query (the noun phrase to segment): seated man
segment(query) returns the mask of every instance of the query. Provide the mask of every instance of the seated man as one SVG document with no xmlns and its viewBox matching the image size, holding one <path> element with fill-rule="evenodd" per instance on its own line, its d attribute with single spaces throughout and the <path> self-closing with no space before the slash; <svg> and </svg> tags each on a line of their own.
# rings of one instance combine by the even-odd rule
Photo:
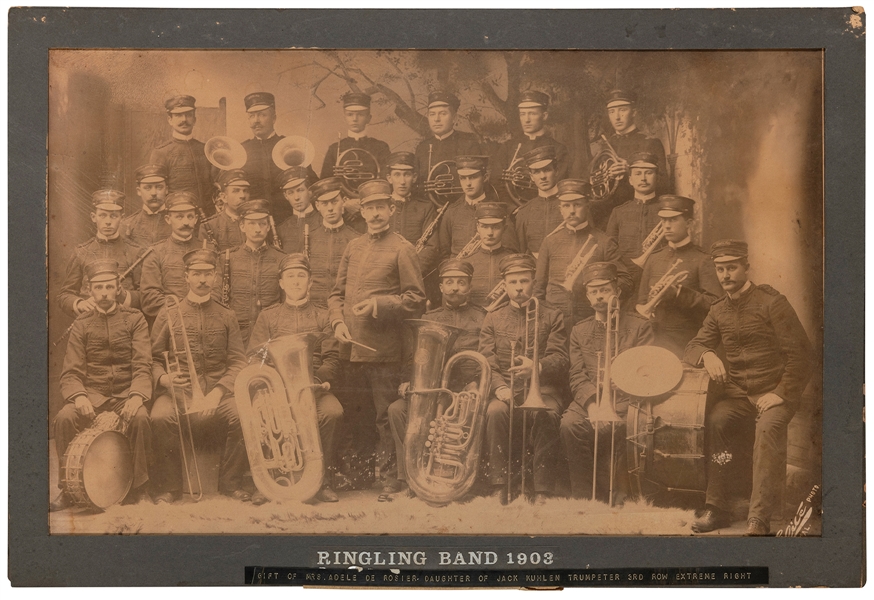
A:
<svg viewBox="0 0 874 600">
<path fill-rule="evenodd" d="M 491 365 L 493 397 L 487 407 L 485 440 L 488 459 L 488 479 L 493 487 L 493 493 L 502 503 L 506 503 L 509 432 L 510 428 L 510 402 L 521 404 L 529 387 L 528 382 L 534 368 L 538 368 L 541 380 L 541 393 L 548 410 L 538 410 L 529 418 L 530 442 L 533 448 L 533 482 L 536 504 L 543 504 L 554 491 L 554 481 L 558 465 L 560 416 L 566 404 L 560 391 L 565 389 L 568 365 L 567 338 L 561 313 L 541 304 L 537 321 L 538 337 L 534 339 L 534 321 L 530 323 L 527 315 L 533 295 L 535 268 L 535 260 L 531 255 L 513 254 L 502 259 L 501 268 L 509 298 L 508 303 L 485 316 L 480 334 L 479 351 Z M 539 352 L 539 365 L 535 365 L 530 357 L 536 345 Z M 514 344 L 516 349 L 515 366 L 509 362 Z M 523 414 L 519 410 L 514 419 L 521 427 Z M 511 373 L 515 373 L 514 390 L 509 387 Z M 525 352 L 525 339 L 529 339 L 528 352 Z"/>
<path fill-rule="evenodd" d="M 249 356 L 265 357 L 271 340 L 287 335 L 313 332 L 327 335 L 312 356 L 315 383 L 334 383 L 339 366 L 339 343 L 333 336 L 327 310 L 313 305 L 309 299 L 311 276 L 309 261 L 303 254 L 291 254 L 284 257 L 279 265 L 279 285 L 285 293 L 285 301 L 262 311 L 257 319 L 248 348 Z M 330 483 L 333 471 L 334 437 L 337 425 L 343 415 L 343 408 L 333 393 L 323 389 L 317 389 L 314 393 L 326 475 L 324 485 L 315 498 L 323 502 L 338 502 L 338 497 Z M 251 498 L 254 504 L 262 504 L 268 500 L 259 491 Z"/>
<path fill-rule="evenodd" d="M 61 469 L 65 467 L 63 459 L 71 440 L 100 413 L 114 411 L 128 424 L 126 434 L 129 440 L 133 457 L 133 480 L 131 489 L 123 503 L 136 503 L 146 496 L 148 479 L 148 459 L 151 453 L 151 432 L 147 410 L 143 405 L 151 399 L 152 388 L 150 374 L 148 327 L 141 312 L 118 304 L 119 276 L 118 265 L 114 259 L 97 259 L 85 266 L 85 273 L 90 283 L 90 293 L 94 306 L 76 319 L 71 329 L 60 382 L 61 392 L 66 402 L 53 421 L 54 438 Z M 63 490 L 50 506 L 50 511 L 62 510 L 72 505 L 72 498 Z M 65 477 L 62 472 L 59 482 L 60 487 Z"/>
<path fill-rule="evenodd" d="M 598 373 L 604 366 L 606 328 L 608 324 L 608 301 L 619 293 L 618 270 L 614 262 L 595 262 L 587 265 L 581 277 L 586 294 L 595 314 L 577 324 L 570 333 L 570 383 L 573 400 L 563 414 L 561 424 L 561 440 L 568 460 L 572 497 L 592 499 L 594 432 L 594 421 L 598 422 L 600 430 L 598 454 L 598 498 L 608 500 L 608 492 L 612 426 L 610 420 L 612 410 L 622 419 L 615 424 L 615 462 L 614 473 L 618 474 L 616 493 L 620 498 L 628 493 L 625 464 L 625 419 L 628 408 L 628 397 L 614 389 L 616 396 L 615 407 L 602 405 L 603 414 L 598 412 L 598 400 L 604 389 L 597 389 Z M 618 353 L 611 358 L 632 347 L 653 344 L 653 332 L 650 322 L 632 313 L 623 313 L 619 316 Z"/>
<path fill-rule="evenodd" d="M 712 304 L 700 330 L 686 347 L 684 360 L 694 366 L 704 366 L 711 378 L 724 387 L 706 417 L 708 467 L 705 512 L 691 527 L 699 534 L 731 525 L 729 496 L 734 483 L 729 476 L 732 461 L 738 452 L 749 452 L 749 448 L 739 448 L 738 440 L 746 432 L 754 432 L 752 493 L 749 506 L 747 535 L 769 535 L 771 515 L 778 506 L 781 490 L 786 479 L 787 427 L 801 401 L 801 397 L 811 373 L 811 346 L 807 335 L 787 298 L 768 285 L 756 285 L 749 280 L 748 248 L 744 241 L 722 240 L 714 243 L 710 251 L 720 283 L 726 295 Z M 727 367 L 715 352 L 721 344 L 724 348 Z"/>
<path fill-rule="evenodd" d="M 244 502 L 250 500 L 250 494 L 242 489 L 243 473 L 249 468 L 241 426 L 233 394 L 234 380 L 246 363 L 245 354 L 238 324 L 233 312 L 212 299 L 211 294 L 216 276 L 217 255 L 210 249 L 189 251 L 183 258 L 189 291 L 170 316 L 165 305 L 158 314 L 152 330 L 152 375 L 156 390 L 151 415 L 155 454 L 152 479 L 157 502 L 173 502 L 181 497 L 183 480 L 178 418 L 174 400 L 178 401 L 180 414 L 189 409 L 192 391 L 191 374 L 195 370 L 200 387 L 205 394 L 204 407 L 186 416 L 193 431 L 209 430 L 223 445 L 219 474 L 219 492 Z M 180 319 L 184 321 L 191 354 L 197 365 L 189 365 Z M 167 372 L 167 359 L 172 366 L 177 360 L 182 372 Z"/>
</svg>

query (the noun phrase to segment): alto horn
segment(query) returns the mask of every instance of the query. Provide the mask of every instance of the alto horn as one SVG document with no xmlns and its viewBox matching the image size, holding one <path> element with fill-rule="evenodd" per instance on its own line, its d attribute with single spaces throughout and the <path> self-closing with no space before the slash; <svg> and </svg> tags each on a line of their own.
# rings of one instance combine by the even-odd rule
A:
<svg viewBox="0 0 874 600">
<path fill-rule="evenodd" d="M 315 147 L 307 138 L 300 136 L 289 136 L 283 138 L 275 145 L 271 156 L 274 163 L 281 171 L 295 166 L 308 167 L 312 162 L 315 156 Z"/>
<path fill-rule="evenodd" d="M 483 355 L 472 351 L 459 352 L 446 359 L 461 329 L 428 320 L 412 319 L 406 321 L 413 329 L 416 340 L 410 391 L 409 419 L 405 437 L 405 453 L 404 457 L 409 485 L 421 499 L 436 504 L 446 504 L 464 495 L 474 483 L 478 470 L 485 423 L 485 413 L 490 393 L 491 369 Z M 474 361 L 480 370 L 478 387 L 474 390 L 451 391 L 448 387 L 453 368 L 462 361 Z"/>
<path fill-rule="evenodd" d="M 267 357 L 276 368 L 256 362 L 242 369 L 235 382 L 235 397 L 254 483 L 265 496 L 274 502 L 293 501 L 304 502 L 314 497 L 322 487 L 324 472 L 324 460 L 313 391 L 318 388 L 327 389 L 327 384 L 314 384 L 312 370 L 313 346 L 323 338 L 323 334 L 305 333 L 284 336 L 271 340 L 265 348 Z"/>
<path fill-rule="evenodd" d="M 204 152 L 209 162 L 218 169 L 223 170 L 241 169 L 247 163 L 247 154 L 245 149 L 242 144 L 230 137 L 226 136 L 216 136 L 211 138 L 205 143 Z"/>
</svg>

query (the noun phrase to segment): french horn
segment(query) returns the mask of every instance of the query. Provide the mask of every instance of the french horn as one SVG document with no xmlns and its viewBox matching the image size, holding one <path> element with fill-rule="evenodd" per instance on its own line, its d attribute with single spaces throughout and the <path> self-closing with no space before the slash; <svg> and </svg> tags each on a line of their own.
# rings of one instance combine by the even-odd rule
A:
<svg viewBox="0 0 874 600">
<path fill-rule="evenodd" d="M 454 160 L 447 160 L 436 163 L 433 167 L 429 169 L 428 176 L 423 185 L 425 191 L 435 206 L 440 207 L 462 194 L 463 190 L 458 177 Z"/>
<path fill-rule="evenodd" d="M 509 167 L 502 172 L 501 179 L 504 183 L 506 191 L 516 206 L 522 206 L 532 198 L 537 195 L 536 190 L 536 186 L 531 179 L 528 168 L 525 165 L 522 157 L 518 157 L 511 163 Z"/>
<path fill-rule="evenodd" d="M 350 148 L 339 154 L 334 169 L 334 176 L 340 178 L 345 193 L 350 196 L 356 195 L 358 186 L 367 181 L 379 176 L 379 164 L 376 158 L 369 152 L 360 148 Z"/>
</svg>

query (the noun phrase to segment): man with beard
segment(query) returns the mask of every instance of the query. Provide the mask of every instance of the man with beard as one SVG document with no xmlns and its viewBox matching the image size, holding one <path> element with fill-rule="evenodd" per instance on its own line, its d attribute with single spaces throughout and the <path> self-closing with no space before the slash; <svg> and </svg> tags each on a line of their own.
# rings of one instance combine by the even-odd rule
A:
<svg viewBox="0 0 874 600">
<path fill-rule="evenodd" d="M 516 217 L 516 233 L 521 252 L 533 254 L 536 258 L 543 240 L 561 224 L 563 219 L 558 206 L 557 195 L 558 171 L 556 150 L 555 146 L 541 146 L 523 155 L 523 160 L 538 191 L 538 195 L 530 200 L 518 210 Z"/>
<path fill-rule="evenodd" d="M 321 179 L 340 175 L 334 171 L 339 157 L 349 149 L 360 149 L 369 153 L 376 161 L 375 169 L 382 168 L 390 153 L 390 148 L 386 142 L 367 136 L 366 128 L 372 120 L 371 107 L 371 97 L 367 94 L 359 92 L 348 92 L 341 97 L 344 116 L 347 127 L 347 136 L 330 145 L 325 156 L 321 172 Z M 379 176 L 377 171 L 373 176 Z"/>
<path fill-rule="evenodd" d="M 167 238 L 170 234 L 170 228 L 164 217 L 164 203 L 168 190 L 167 181 L 169 174 L 168 169 L 162 165 L 144 165 L 135 170 L 135 179 L 137 183 L 136 192 L 142 203 L 141 210 L 123 219 L 121 228 L 122 236 L 133 243 L 144 248 Z"/>
<path fill-rule="evenodd" d="M 284 197 L 291 209 L 291 214 L 283 221 L 276 228 L 284 253 L 308 253 L 309 248 L 305 248 L 305 236 L 312 232 L 321 223 L 321 216 L 312 205 L 312 197 L 311 184 L 307 178 L 307 169 L 300 167 L 292 167 L 282 172 L 279 180 L 279 184 Z"/>
<path fill-rule="evenodd" d="M 147 410 L 144 406 L 152 396 L 148 327 L 142 314 L 137 310 L 120 305 L 117 301 L 119 269 L 114 259 L 97 259 L 85 266 L 93 306 L 74 321 L 70 334 L 60 381 L 61 392 L 66 403 L 55 417 L 53 424 L 55 445 L 60 465 L 64 469 L 64 456 L 73 438 L 99 414 L 109 411 L 116 412 L 125 423 L 133 461 L 132 488 L 122 503 L 133 504 L 147 496 L 148 462 L 151 451 L 151 432 Z M 65 490 L 49 505 L 52 512 L 65 509 L 74 503 Z M 66 477 L 62 472 L 59 482 L 60 487 Z"/>
<path fill-rule="evenodd" d="M 223 209 L 220 213 L 202 222 L 200 226 L 200 238 L 211 241 L 220 252 L 231 248 L 235 248 L 244 242 L 243 235 L 240 228 L 240 208 L 250 197 L 250 184 L 246 173 L 241 169 L 234 169 L 220 172 L 217 183 L 220 191 L 220 197 Z"/>
</svg>

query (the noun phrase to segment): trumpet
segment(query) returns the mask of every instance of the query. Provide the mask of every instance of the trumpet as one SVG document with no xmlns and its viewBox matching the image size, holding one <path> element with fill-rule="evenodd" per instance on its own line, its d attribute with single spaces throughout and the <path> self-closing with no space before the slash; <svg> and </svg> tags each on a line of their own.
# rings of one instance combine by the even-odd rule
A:
<svg viewBox="0 0 874 600">
<path fill-rule="evenodd" d="M 218 169 L 223 170 L 241 169 L 246 163 L 248 159 L 246 151 L 242 144 L 230 137 L 226 136 L 216 136 L 209 139 L 204 146 L 204 152 L 209 162 Z"/>
<path fill-rule="evenodd" d="M 315 147 L 308 139 L 301 136 L 290 136 L 281 139 L 274 147 L 271 156 L 274 163 L 281 171 L 295 166 L 306 167 L 310 165 L 315 156 Z"/>
<path fill-rule="evenodd" d="M 630 260 L 641 269 L 650 255 L 658 246 L 665 236 L 664 223 L 660 221 L 651 231 L 642 243 L 642 254 L 638 257 Z"/>
<path fill-rule="evenodd" d="M 615 191 L 621 177 L 613 177 L 609 175 L 609 169 L 621 160 L 606 138 L 602 133 L 601 137 L 606 145 L 606 149 L 600 152 L 593 160 L 590 167 L 590 183 L 592 187 L 592 193 L 594 197 L 599 200 L 605 198 L 610 195 Z"/>
<path fill-rule="evenodd" d="M 486 306 L 485 310 L 488 312 L 493 312 L 499 306 L 505 302 L 508 297 L 506 290 L 506 283 L 502 278 L 491 291 L 490 291 L 485 300 Z"/>
<path fill-rule="evenodd" d="M 609 464 L 609 490 L 608 505 L 613 506 L 613 495 L 615 460 L 615 423 L 622 420 L 615 411 L 616 396 L 612 386 L 612 362 L 619 352 L 619 333 L 620 305 L 618 296 L 612 295 L 608 300 L 605 342 L 605 352 L 597 352 L 598 367 L 596 379 L 596 414 L 594 418 L 590 417 L 594 427 L 594 444 L 593 467 L 592 500 L 596 499 L 599 435 L 600 423 L 611 422 L 611 452 Z M 602 367 L 601 359 L 603 355 L 604 362 Z"/>
<path fill-rule="evenodd" d="M 636 307 L 637 312 L 646 318 L 653 318 L 655 309 L 673 285 L 683 282 L 687 279 L 689 272 L 684 270 L 676 273 L 674 272 L 682 261 L 682 259 L 677 259 L 660 279 L 651 288 L 648 296 L 649 300 L 646 304 L 638 304 Z"/>
<path fill-rule="evenodd" d="M 572 292 L 575 282 L 593 256 L 598 247 L 597 241 L 595 243 L 590 233 L 573 260 L 566 269 L 564 282 L 560 285 L 569 293 Z M 589 247 L 590 242 L 593 244 Z"/>
</svg>

